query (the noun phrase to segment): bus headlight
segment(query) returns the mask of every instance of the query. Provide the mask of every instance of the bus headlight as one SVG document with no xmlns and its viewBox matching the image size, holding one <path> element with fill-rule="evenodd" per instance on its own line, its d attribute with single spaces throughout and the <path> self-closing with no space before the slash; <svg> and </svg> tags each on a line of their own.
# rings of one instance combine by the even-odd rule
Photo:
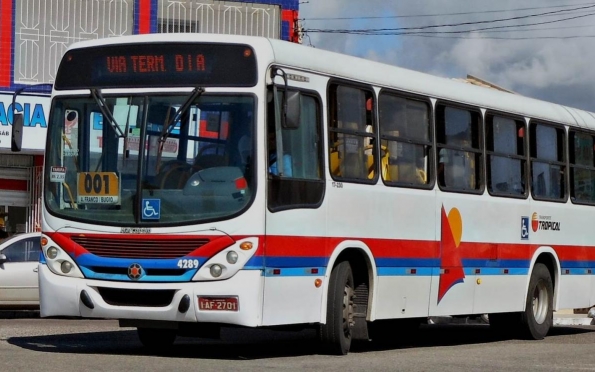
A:
<svg viewBox="0 0 595 372">
<path fill-rule="evenodd" d="M 61 265 L 61 270 L 64 274 L 68 274 L 71 270 L 72 269 L 72 265 L 71 263 L 67 261 L 63 261 Z"/>
<path fill-rule="evenodd" d="M 51 272 L 57 275 L 80 278 L 84 278 L 83 274 L 70 255 L 68 254 L 50 239 L 48 239 L 48 243 L 42 247 L 44 256 L 46 257 L 45 263 Z"/>
<path fill-rule="evenodd" d="M 230 264 L 235 264 L 238 260 L 238 254 L 234 251 L 229 251 L 226 256 L 227 262 Z"/>
<path fill-rule="evenodd" d="M 58 253 L 58 252 L 57 248 L 53 247 L 49 247 L 47 251 L 47 257 L 50 259 L 55 259 L 57 257 Z"/>
<path fill-rule="evenodd" d="M 258 248 L 258 238 L 254 237 L 249 237 L 235 242 L 235 243 L 219 252 L 209 259 L 201 266 L 192 279 L 194 281 L 207 281 L 228 279 L 232 277 L 245 266 L 248 261 L 254 256 Z"/>
<path fill-rule="evenodd" d="M 223 269 L 221 265 L 215 264 L 210 267 L 210 272 L 212 276 L 216 278 L 220 277 L 223 271 Z"/>
</svg>

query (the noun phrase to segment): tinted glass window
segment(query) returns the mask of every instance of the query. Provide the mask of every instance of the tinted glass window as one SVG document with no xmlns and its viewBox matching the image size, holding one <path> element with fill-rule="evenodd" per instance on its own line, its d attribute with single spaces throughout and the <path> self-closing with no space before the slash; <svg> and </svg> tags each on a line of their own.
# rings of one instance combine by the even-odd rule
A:
<svg viewBox="0 0 595 372">
<path fill-rule="evenodd" d="M 526 180 L 525 135 L 524 121 L 493 115 L 487 114 L 486 120 L 487 180 L 488 191 L 492 194 L 503 196 L 524 196 L 526 192 Z"/>
<path fill-rule="evenodd" d="M 437 145 L 438 183 L 441 188 L 448 191 L 479 192 L 481 185 L 481 168 L 480 125 L 481 120 L 479 112 L 443 105 L 437 105 L 436 112 L 436 127 Z"/>
<path fill-rule="evenodd" d="M 384 93 L 379 96 L 379 119 L 381 142 L 381 174 L 385 183 L 406 186 L 421 186 L 428 185 L 430 181 L 429 172 L 429 154 L 431 149 L 430 130 L 430 108 L 428 103 Z"/>
<path fill-rule="evenodd" d="M 564 131 L 562 128 L 549 125 L 532 123 L 530 136 L 531 146 L 531 186 L 533 197 L 539 199 L 561 200 L 565 198 L 565 179 L 564 175 L 565 171 L 564 152 Z"/>
</svg>

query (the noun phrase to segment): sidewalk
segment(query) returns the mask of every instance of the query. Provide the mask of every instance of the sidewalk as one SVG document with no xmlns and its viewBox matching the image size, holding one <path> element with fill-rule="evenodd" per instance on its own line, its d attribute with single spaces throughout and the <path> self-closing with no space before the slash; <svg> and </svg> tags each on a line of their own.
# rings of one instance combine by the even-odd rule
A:
<svg viewBox="0 0 595 372">
<path fill-rule="evenodd" d="M 571 310 L 560 310 L 554 313 L 554 325 L 559 325 L 563 326 L 568 325 L 595 325 L 595 319 L 589 318 L 587 314 L 576 314 Z"/>
</svg>

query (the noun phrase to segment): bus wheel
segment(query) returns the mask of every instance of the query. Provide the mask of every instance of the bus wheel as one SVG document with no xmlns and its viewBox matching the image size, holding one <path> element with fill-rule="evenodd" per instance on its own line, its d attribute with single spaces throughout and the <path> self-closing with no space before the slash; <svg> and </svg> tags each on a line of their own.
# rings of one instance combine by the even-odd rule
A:
<svg viewBox="0 0 595 372">
<path fill-rule="evenodd" d="M 529 284 L 525 309 L 521 316 L 522 327 L 526 337 L 530 339 L 540 340 L 546 336 L 550 329 L 553 323 L 553 286 L 550 273 L 545 264 L 537 263 L 534 267 Z"/>
<path fill-rule="evenodd" d="M 354 296 L 354 282 L 352 270 L 349 262 L 343 261 L 334 267 L 331 273 L 328 292 L 326 324 L 322 324 L 320 328 L 320 338 L 326 350 L 330 353 L 338 355 L 346 355 L 349 351 L 351 343 L 351 329 L 354 325 L 354 306 L 353 302 Z"/>
<path fill-rule="evenodd" d="M 176 338 L 176 331 L 169 329 L 143 328 L 137 328 L 137 333 L 140 341 L 145 348 L 154 351 L 164 351 L 172 346 Z"/>
</svg>

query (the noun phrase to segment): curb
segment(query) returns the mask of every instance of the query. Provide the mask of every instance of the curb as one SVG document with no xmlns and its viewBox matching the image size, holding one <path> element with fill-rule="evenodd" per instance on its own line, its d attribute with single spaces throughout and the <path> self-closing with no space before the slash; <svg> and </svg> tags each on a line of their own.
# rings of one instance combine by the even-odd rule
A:
<svg viewBox="0 0 595 372">
<path fill-rule="evenodd" d="M 575 325 L 580 326 L 591 325 L 595 325 L 595 319 L 586 317 L 577 318 L 555 317 L 554 318 L 553 322 L 554 326 L 560 326 Z"/>
</svg>

